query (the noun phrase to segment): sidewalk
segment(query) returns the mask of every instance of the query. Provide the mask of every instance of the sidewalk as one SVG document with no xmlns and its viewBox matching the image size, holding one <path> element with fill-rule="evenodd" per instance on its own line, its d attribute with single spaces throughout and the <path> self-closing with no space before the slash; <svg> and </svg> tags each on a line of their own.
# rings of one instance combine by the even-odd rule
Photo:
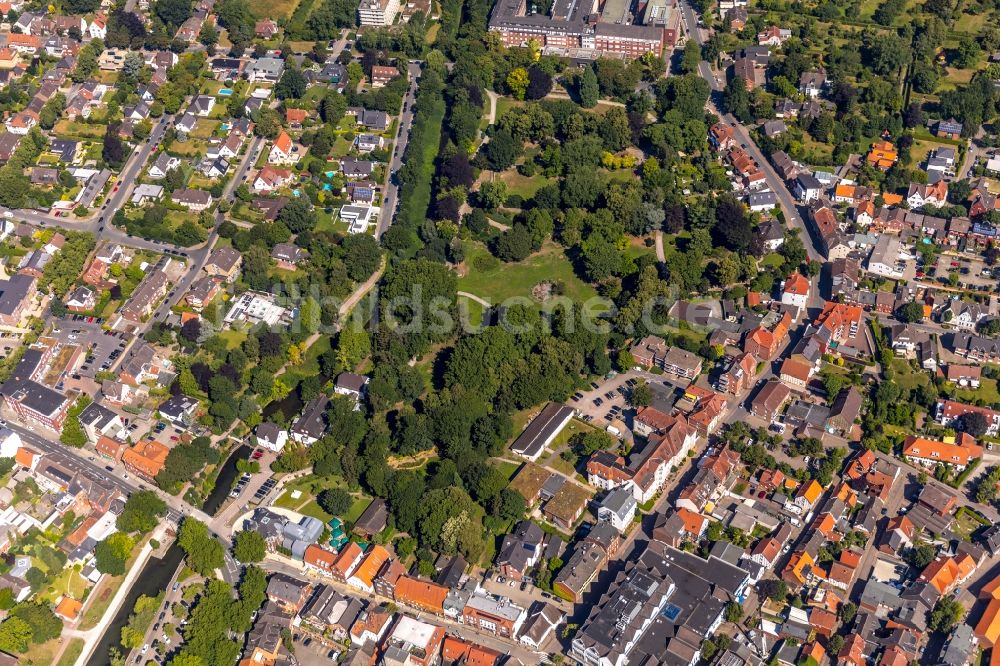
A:
<svg viewBox="0 0 1000 666">
<path fill-rule="evenodd" d="M 95 650 L 98 638 L 104 634 L 108 626 L 119 611 L 135 580 L 143 569 L 154 551 L 148 539 L 115 594 L 99 623 L 91 629 L 86 631 L 64 631 L 62 636 L 70 638 L 76 637 L 83 638 L 85 642 L 84 650 L 77 659 L 74 666 L 85 666 Z M 95 594 L 90 598 L 96 598 Z"/>
</svg>

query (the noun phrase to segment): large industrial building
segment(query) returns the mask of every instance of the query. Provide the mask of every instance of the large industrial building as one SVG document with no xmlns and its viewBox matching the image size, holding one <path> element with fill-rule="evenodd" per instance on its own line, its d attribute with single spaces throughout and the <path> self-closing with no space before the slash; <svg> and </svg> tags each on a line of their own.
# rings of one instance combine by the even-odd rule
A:
<svg viewBox="0 0 1000 666">
<path fill-rule="evenodd" d="M 603 56 L 638 57 L 651 52 L 660 56 L 666 48 L 675 48 L 680 34 L 680 12 L 674 0 L 555 0 L 550 14 L 531 13 L 527 0 L 497 0 L 490 19 L 490 30 L 499 33 L 507 46 L 523 46 L 534 40 L 547 52 L 581 58 L 595 58 Z"/>
</svg>

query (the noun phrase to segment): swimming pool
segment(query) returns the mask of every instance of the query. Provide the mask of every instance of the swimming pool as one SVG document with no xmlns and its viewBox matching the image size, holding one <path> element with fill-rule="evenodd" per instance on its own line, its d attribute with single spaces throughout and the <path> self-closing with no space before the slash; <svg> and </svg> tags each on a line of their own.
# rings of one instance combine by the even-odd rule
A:
<svg viewBox="0 0 1000 666">
<path fill-rule="evenodd" d="M 220 88 L 218 92 L 219 95 L 226 96 L 230 96 L 232 95 L 234 91 L 232 89 L 228 88 Z"/>
<path fill-rule="evenodd" d="M 327 178 L 332 178 L 335 174 L 335 172 L 333 171 L 328 171 L 324 173 Z"/>
<path fill-rule="evenodd" d="M 300 190 L 296 189 L 292 191 L 293 196 L 295 197 L 299 197 L 300 195 Z"/>
<path fill-rule="evenodd" d="M 323 190 L 327 191 L 331 191 L 332 189 L 331 184 L 329 183 L 324 183 L 323 186 Z"/>
</svg>

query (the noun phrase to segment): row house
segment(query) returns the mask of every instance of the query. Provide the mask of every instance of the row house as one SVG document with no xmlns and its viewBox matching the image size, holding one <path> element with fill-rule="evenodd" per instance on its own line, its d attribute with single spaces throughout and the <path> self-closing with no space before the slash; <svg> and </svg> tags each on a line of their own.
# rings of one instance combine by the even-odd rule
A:
<svg viewBox="0 0 1000 666">
<path fill-rule="evenodd" d="M 627 459 L 607 451 L 598 451 L 587 462 L 588 483 L 607 491 L 625 484 L 630 486 L 637 503 L 646 503 L 658 494 L 672 468 L 685 458 L 697 439 L 697 435 L 682 415 L 661 418 L 664 425 L 648 437 L 645 445 L 632 451 Z"/>
<path fill-rule="evenodd" d="M 745 352 L 742 354 L 729 360 L 725 368 L 719 376 L 717 384 L 720 391 L 733 395 L 737 395 L 750 389 L 753 385 L 756 374 L 757 359 L 750 353 Z"/>
<path fill-rule="evenodd" d="M 941 425 L 954 427 L 955 423 L 964 415 L 974 413 L 981 414 L 986 420 L 987 426 L 986 435 L 995 436 L 1000 432 L 1000 411 L 978 406 L 965 404 L 950 400 L 941 400 L 936 407 L 936 418 Z"/>
<path fill-rule="evenodd" d="M 771 360 L 789 340 L 789 331 L 792 321 L 791 315 L 786 312 L 771 329 L 761 325 L 748 332 L 743 342 L 743 351 L 761 360 Z"/>
<path fill-rule="evenodd" d="M 725 492 L 737 472 L 737 465 L 740 459 L 738 454 L 728 448 L 724 447 L 716 452 L 704 455 L 698 464 L 698 469 L 693 479 L 679 494 L 673 506 L 678 510 L 685 508 L 696 513 L 701 513 L 709 503 L 715 500 Z"/>
</svg>

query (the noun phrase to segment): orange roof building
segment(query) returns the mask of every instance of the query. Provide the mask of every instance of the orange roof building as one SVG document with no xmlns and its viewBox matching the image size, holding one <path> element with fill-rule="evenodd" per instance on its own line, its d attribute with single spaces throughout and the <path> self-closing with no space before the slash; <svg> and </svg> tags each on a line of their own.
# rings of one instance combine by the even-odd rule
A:
<svg viewBox="0 0 1000 666">
<path fill-rule="evenodd" d="M 374 581 L 375 577 L 387 560 L 391 559 L 391 554 L 382 546 L 376 544 L 369 550 L 364 559 L 347 581 L 348 584 L 369 593 L 374 592 Z"/>
<path fill-rule="evenodd" d="M 828 638 L 831 637 L 836 630 L 838 620 L 836 614 L 821 608 L 813 608 L 809 614 L 809 622 L 818 634 L 822 635 Z"/>
<path fill-rule="evenodd" d="M 815 562 L 810 554 L 804 551 L 796 551 L 791 557 L 782 574 L 782 578 L 788 582 L 795 585 L 801 585 L 805 583 L 808 577 L 814 570 L 815 566 Z"/>
<path fill-rule="evenodd" d="M 806 484 L 802 486 L 797 494 L 797 497 L 801 498 L 811 506 L 817 501 L 822 493 L 822 487 L 814 478 Z"/>
<path fill-rule="evenodd" d="M 783 292 L 786 294 L 801 296 L 808 296 L 810 289 L 810 283 L 800 272 L 794 272 L 789 276 L 785 282 Z"/>
<path fill-rule="evenodd" d="M 898 645 L 890 645 L 883 653 L 879 665 L 882 666 L 908 666 L 910 661 L 905 652 Z"/>
<path fill-rule="evenodd" d="M 837 660 L 838 666 L 845 664 L 852 666 L 864 666 L 866 659 L 864 653 L 865 641 L 859 634 L 851 634 L 845 641 L 843 646 L 837 656 Z"/>
<path fill-rule="evenodd" d="M 894 193 L 883 193 L 882 195 L 884 206 L 897 206 L 901 204 L 904 200 L 904 196 Z"/>
<path fill-rule="evenodd" d="M 330 568 L 330 572 L 333 577 L 343 582 L 347 582 L 349 577 L 359 565 L 363 558 L 364 552 L 356 542 L 350 541 L 340 551 Z"/>
<path fill-rule="evenodd" d="M 338 555 L 315 544 L 310 544 L 306 548 L 303 554 L 303 561 L 306 567 L 318 570 L 318 571 L 329 574 Z"/>
<path fill-rule="evenodd" d="M 446 663 L 460 663 L 470 666 L 494 666 L 503 655 L 499 652 L 490 648 L 470 642 L 454 636 L 447 635 L 444 640 L 442 648 L 442 656 Z"/>
<path fill-rule="evenodd" d="M 150 440 L 136 444 L 122 453 L 122 462 L 126 469 L 136 475 L 151 482 L 165 465 L 170 450 L 166 445 L 154 440 Z"/>
<path fill-rule="evenodd" d="M 981 588 L 977 598 L 981 599 L 1000 599 L 1000 576 L 997 576 Z"/>
<path fill-rule="evenodd" d="M 919 575 L 918 581 L 928 583 L 943 595 L 948 593 L 959 583 L 970 575 L 974 569 L 974 563 L 971 567 L 967 564 L 960 566 L 955 559 L 949 556 L 935 558 Z"/>
<path fill-rule="evenodd" d="M 830 513 L 823 513 L 815 518 L 812 525 L 813 529 L 821 533 L 830 541 L 840 541 L 841 535 L 835 531 L 836 521 Z"/>
<path fill-rule="evenodd" d="M 286 121 L 291 125 L 301 125 L 306 119 L 308 115 L 307 111 L 303 109 L 286 109 Z"/>
<path fill-rule="evenodd" d="M 707 526 L 708 520 L 704 515 L 695 512 L 685 507 L 681 507 L 676 510 L 677 515 L 683 522 L 685 531 L 689 534 L 699 537 Z"/>
<path fill-rule="evenodd" d="M 443 615 L 443 605 L 448 593 L 448 588 L 438 584 L 408 576 L 401 576 L 395 585 L 395 601 L 416 608 Z"/>
<path fill-rule="evenodd" d="M 80 601 L 67 596 L 64 596 L 54 609 L 54 614 L 67 622 L 75 622 L 79 615 L 82 605 Z"/>
<path fill-rule="evenodd" d="M 41 453 L 28 447 L 20 446 L 15 453 L 15 462 L 19 466 L 33 471 L 42 457 Z"/>
<path fill-rule="evenodd" d="M 909 435 L 903 444 L 903 455 L 914 462 L 927 466 L 935 466 L 940 463 L 951 465 L 960 468 L 964 468 L 974 459 L 982 458 L 983 450 L 972 438 L 967 436 L 958 438 L 954 441 L 938 441 Z"/>
<path fill-rule="evenodd" d="M 979 639 L 983 643 L 993 648 L 1000 637 L 1000 599 L 992 599 L 987 606 L 975 628 L 974 633 Z"/>
<path fill-rule="evenodd" d="M 866 159 L 869 164 L 881 170 L 885 171 L 892 167 L 898 159 L 898 154 L 893 144 L 884 140 L 874 143 Z"/>
</svg>

